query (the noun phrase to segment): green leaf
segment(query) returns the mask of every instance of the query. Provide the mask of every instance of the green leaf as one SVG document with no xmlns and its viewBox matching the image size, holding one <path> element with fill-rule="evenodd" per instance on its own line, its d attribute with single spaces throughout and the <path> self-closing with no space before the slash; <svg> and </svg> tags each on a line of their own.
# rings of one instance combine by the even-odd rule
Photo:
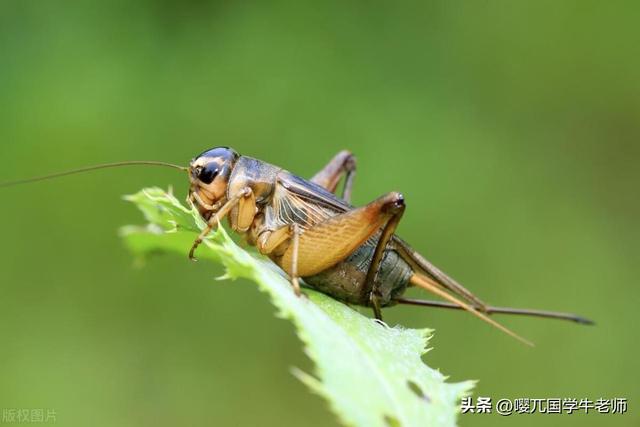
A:
<svg viewBox="0 0 640 427">
<path fill-rule="evenodd" d="M 473 385 L 470 381 L 452 384 L 445 382 L 446 377 L 425 365 L 421 359 L 432 331 L 427 329 L 408 329 L 397 326 L 392 328 L 362 315 L 348 306 L 316 291 L 304 289 L 305 297 L 296 297 L 287 278 L 270 262 L 259 255 L 251 254 L 237 246 L 223 228 L 208 237 L 197 252 L 199 259 L 209 259 L 223 264 L 227 268 L 225 278 L 247 278 L 257 283 L 260 289 L 269 294 L 281 317 L 292 321 L 308 355 L 315 365 L 313 375 L 294 368 L 293 373 L 312 390 L 326 399 L 333 411 L 345 425 L 373 427 L 378 426 L 454 426 L 459 410 L 459 399 L 468 393 Z M 128 247 L 136 254 L 143 255 L 155 252 L 174 252 L 185 257 L 194 239 L 204 223 L 195 209 L 187 209 L 171 195 L 158 188 L 150 188 L 125 198 L 141 208 L 149 224 L 143 227 L 130 226 L 123 228 L 122 234 Z"/>
</svg>

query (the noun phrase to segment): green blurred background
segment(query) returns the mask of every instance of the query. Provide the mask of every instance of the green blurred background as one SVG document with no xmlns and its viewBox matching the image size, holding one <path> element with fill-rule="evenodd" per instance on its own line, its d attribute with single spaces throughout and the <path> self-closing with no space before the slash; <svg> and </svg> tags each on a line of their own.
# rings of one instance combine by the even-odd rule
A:
<svg viewBox="0 0 640 427">
<path fill-rule="evenodd" d="M 494 2 L 219 2 L 167 1 L 68 2 L 0 1 L 0 180 L 19 178 L 95 163 L 131 159 L 154 159 L 186 164 L 191 157 L 212 146 L 225 145 L 309 177 L 340 149 L 349 148 L 358 156 L 355 203 L 360 205 L 390 190 L 403 191 L 409 205 L 399 233 L 434 262 L 487 301 L 496 304 L 574 311 L 598 320 L 595 328 L 544 320 L 502 318 L 505 323 L 538 344 L 531 350 L 466 314 L 408 307 L 387 310 L 388 323 L 437 329 L 426 362 L 451 376 L 451 380 L 480 379 L 475 396 L 520 397 L 629 398 L 628 415 L 573 415 L 562 418 L 562 425 L 638 425 L 638 281 L 640 113 L 640 61 L 637 2 L 568 1 Z M 188 186 L 183 176 L 160 168 L 110 170 L 1 191 L 0 300 L 0 408 L 54 408 L 58 426 L 288 425 L 328 426 L 336 423 L 321 399 L 311 394 L 288 372 L 291 366 L 311 369 L 288 322 L 276 319 L 267 298 L 248 282 L 216 283 L 219 267 L 178 257 L 156 257 L 138 270 L 116 234 L 119 226 L 143 221 L 135 208 L 120 199 L 144 186 L 173 186 L 182 199 Z M 557 416 L 462 415 L 461 426 L 558 425 Z"/>
</svg>

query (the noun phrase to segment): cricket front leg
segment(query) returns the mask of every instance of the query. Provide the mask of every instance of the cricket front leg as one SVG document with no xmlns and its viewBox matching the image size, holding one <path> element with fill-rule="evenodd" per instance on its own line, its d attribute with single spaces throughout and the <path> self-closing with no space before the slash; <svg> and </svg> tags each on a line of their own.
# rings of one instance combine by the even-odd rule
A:
<svg viewBox="0 0 640 427">
<path fill-rule="evenodd" d="M 205 237 L 215 228 L 219 225 L 220 221 L 229 214 L 233 208 L 240 204 L 241 208 L 238 213 L 238 218 L 234 219 L 236 223 L 246 221 L 248 216 L 245 212 L 252 212 L 255 216 L 255 197 L 253 196 L 253 192 L 250 187 L 245 187 L 240 191 L 229 199 L 216 213 L 211 216 L 207 222 L 207 225 L 195 240 L 189 253 L 189 258 L 192 260 L 197 260 L 194 256 L 195 251 L 202 242 Z M 251 204 L 253 200 L 253 207 Z"/>
<path fill-rule="evenodd" d="M 311 178 L 311 181 L 334 193 L 335 193 L 338 184 L 343 175 L 346 175 L 342 198 L 348 203 L 350 203 L 354 178 L 356 169 L 356 160 L 352 153 L 344 149 L 336 155 L 324 168 Z"/>
</svg>

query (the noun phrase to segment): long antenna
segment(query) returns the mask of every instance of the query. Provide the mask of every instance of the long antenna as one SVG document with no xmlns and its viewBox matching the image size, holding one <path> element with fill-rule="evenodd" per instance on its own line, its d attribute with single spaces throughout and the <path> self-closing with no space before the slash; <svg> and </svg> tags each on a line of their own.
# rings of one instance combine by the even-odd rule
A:
<svg viewBox="0 0 640 427">
<path fill-rule="evenodd" d="M 483 311 L 487 314 L 505 314 L 529 316 L 572 321 L 577 323 L 589 325 L 596 324 L 592 320 L 570 313 L 556 312 L 543 310 L 514 308 L 510 307 L 504 307 L 486 306 Z M 456 304 L 442 301 L 435 301 L 418 299 L 406 298 L 401 297 L 395 299 L 399 304 L 434 307 L 463 310 L 463 308 Z"/>
<path fill-rule="evenodd" d="M 65 176 L 101 169 L 111 168 L 124 166 L 145 165 L 169 167 L 185 171 L 189 168 L 169 163 L 158 161 L 124 161 L 120 162 L 108 163 L 84 167 L 42 176 L 0 183 L 0 188 L 2 188 L 31 183 L 51 179 L 53 179 Z"/>
</svg>

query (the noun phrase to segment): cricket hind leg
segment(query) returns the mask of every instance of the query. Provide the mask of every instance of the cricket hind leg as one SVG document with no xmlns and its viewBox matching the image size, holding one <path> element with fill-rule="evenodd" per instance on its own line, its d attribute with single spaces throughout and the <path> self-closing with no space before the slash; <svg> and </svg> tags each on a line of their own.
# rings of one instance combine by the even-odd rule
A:
<svg viewBox="0 0 640 427">
<path fill-rule="evenodd" d="M 350 203 L 352 192 L 353 182 L 356 170 L 356 160 L 352 153 L 346 150 L 337 153 L 332 160 L 321 170 L 313 176 L 310 180 L 331 192 L 335 193 L 339 182 L 343 175 L 345 175 L 343 194 L 342 198 L 348 203 Z"/>
<path fill-rule="evenodd" d="M 372 236 L 381 233 L 392 233 L 393 228 L 386 227 L 389 222 L 394 223 L 398 212 L 404 208 L 403 197 L 398 193 L 389 193 L 364 206 L 329 218 L 297 233 L 283 232 L 280 241 L 275 241 L 275 237 L 279 231 L 275 231 L 261 244 L 267 252 L 272 252 L 272 259 L 291 276 L 302 277 L 310 277 L 327 270 L 347 258 Z M 371 290 L 363 288 L 363 293 L 361 301 L 368 303 Z M 294 237 L 297 234 L 297 245 Z M 283 242 L 287 247 L 280 246 Z"/>
<path fill-rule="evenodd" d="M 373 310 L 375 318 L 382 321 L 381 296 L 376 281 L 378 274 L 387 245 L 391 239 L 404 212 L 405 208 L 404 199 L 402 195 L 396 193 L 395 197 L 388 202 L 384 208 L 385 211 L 391 213 L 391 217 L 386 222 L 376 245 L 366 276 L 363 291 L 368 297 L 369 302 Z"/>
<path fill-rule="evenodd" d="M 401 256 L 410 263 L 415 273 L 428 277 L 436 282 L 441 286 L 451 292 L 457 295 L 475 307 L 479 311 L 485 311 L 486 304 L 474 294 L 448 275 L 443 272 L 427 260 L 420 254 L 408 245 L 407 243 L 396 237 L 396 242 L 399 244 L 397 249 L 401 252 Z"/>
</svg>

